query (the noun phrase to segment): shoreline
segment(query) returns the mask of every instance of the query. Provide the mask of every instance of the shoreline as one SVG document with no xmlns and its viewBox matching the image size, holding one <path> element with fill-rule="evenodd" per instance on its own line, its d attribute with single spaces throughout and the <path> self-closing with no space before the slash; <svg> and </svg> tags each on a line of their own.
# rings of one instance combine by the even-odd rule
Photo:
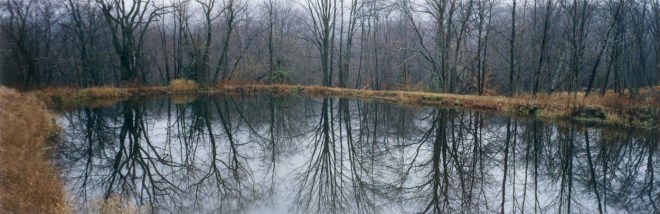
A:
<svg viewBox="0 0 660 214">
<path fill-rule="evenodd" d="M 53 119 L 53 115 L 49 113 L 44 103 L 33 95 L 22 93 L 0 86 L 0 212 L 5 213 L 71 213 L 68 206 L 63 182 L 56 166 L 52 160 L 51 151 L 58 132 L 58 128 Z"/>
<path fill-rule="evenodd" d="M 402 105 L 432 107 L 455 108 L 473 110 L 482 110 L 500 113 L 507 115 L 547 120 L 573 120 L 612 126 L 643 128 L 647 129 L 657 127 L 656 119 L 660 114 L 660 93 L 645 99 L 633 99 L 613 93 L 609 93 L 604 96 L 593 95 L 586 98 L 580 93 L 558 93 L 551 95 L 542 94 L 534 99 L 531 95 L 525 94 L 513 97 L 468 95 L 410 91 L 381 91 L 330 87 L 275 84 L 227 84 L 209 87 L 200 87 L 193 82 L 186 82 L 165 86 L 153 86 L 118 88 L 114 87 L 72 88 L 51 88 L 29 92 L 35 94 L 51 106 L 56 105 L 69 107 L 86 106 L 94 106 L 94 101 L 102 101 L 103 105 L 109 105 L 131 97 L 163 95 L 177 96 L 226 94 L 227 95 L 252 95 L 266 93 L 272 93 L 280 95 L 299 95 L 366 99 L 396 103 Z"/>
</svg>

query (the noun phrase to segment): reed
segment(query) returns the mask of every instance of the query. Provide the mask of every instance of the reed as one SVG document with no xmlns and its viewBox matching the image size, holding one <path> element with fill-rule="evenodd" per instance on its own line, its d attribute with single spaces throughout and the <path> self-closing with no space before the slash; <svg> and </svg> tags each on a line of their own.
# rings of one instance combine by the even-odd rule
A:
<svg viewBox="0 0 660 214">
<path fill-rule="evenodd" d="M 70 213 L 66 201 L 66 196 L 61 179 L 58 174 L 54 164 L 49 156 L 49 151 L 51 147 L 48 142 L 56 135 L 57 129 L 52 117 L 46 109 L 44 103 L 32 95 L 22 94 L 8 88 L 0 87 L 0 213 Z"/>
<path fill-rule="evenodd" d="M 170 83 L 169 89 L 173 92 L 193 92 L 199 90 L 199 85 L 195 81 L 183 79 L 175 79 L 177 80 L 172 80 Z"/>
</svg>

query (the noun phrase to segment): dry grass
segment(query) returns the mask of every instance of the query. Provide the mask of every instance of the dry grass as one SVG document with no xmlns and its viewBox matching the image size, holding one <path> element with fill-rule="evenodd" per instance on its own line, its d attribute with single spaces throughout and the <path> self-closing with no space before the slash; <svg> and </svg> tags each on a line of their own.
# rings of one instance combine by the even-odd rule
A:
<svg viewBox="0 0 660 214">
<path fill-rule="evenodd" d="M 60 103 L 74 105 L 90 105 L 80 100 L 89 102 L 91 97 L 115 98 L 118 100 L 124 97 L 164 94 L 182 95 L 207 94 L 213 94 L 217 93 L 247 95 L 266 92 L 282 94 L 304 94 L 310 96 L 330 96 L 366 99 L 373 99 L 415 106 L 431 106 L 456 107 L 501 112 L 514 115 L 531 116 L 546 119 L 570 119 L 585 109 L 599 109 L 607 118 L 601 122 L 605 124 L 628 126 L 656 126 L 654 118 L 657 117 L 660 98 L 659 92 L 651 93 L 647 90 L 642 93 L 641 99 L 633 99 L 613 93 L 607 93 L 604 97 L 596 94 L 585 98 L 583 93 L 555 93 L 551 95 L 543 94 L 534 97 L 530 94 L 524 94 L 513 97 L 450 94 L 404 91 L 376 91 L 365 89 L 351 89 L 316 86 L 309 86 L 274 84 L 268 85 L 253 83 L 243 83 L 221 82 L 214 87 L 202 88 L 192 81 L 180 79 L 172 81 L 169 87 L 150 87 L 115 89 L 103 87 L 102 89 L 81 89 L 63 88 L 42 90 L 36 93 L 50 103 L 54 100 Z M 188 99 L 176 98 L 177 103 L 186 103 Z"/>
<path fill-rule="evenodd" d="M 454 107 L 501 112 L 516 115 L 537 117 L 543 119 L 572 119 L 576 113 L 586 109 L 598 109 L 607 117 L 601 123 L 609 125 L 644 127 L 658 126 L 652 123 L 657 115 L 660 98 L 659 93 L 643 93 L 640 99 L 634 99 L 614 93 L 608 93 L 604 96 L 595 94 L 585 98 L 583 93 L 556 93 L 551 95 L 543 94 L 534 97 L 530 94 L 519 95 L 514 97 L 466 95 L 401 91 L 380 91 L 349 89 L 315 86 L 267 85 L 254 84 L 250 85 L 224 85 L 217 86 L 223 91 L 238 94 L 254 94 L 266 91 L 288 94 L 304 94 L 314 96 L 333 96 L 383 100 L 402 104 L 420 106 L 431 106 Z"/>
<path fill-rule="evenodd" d="M 107 200 L 99 199 L 91 200 L 91 202 L 85 205 L 84 209 L 84 213 L 114 214 L 142 214 L 151 213 L 148 206 L 139 206 L 132 202 L 124 199 L 120 196 L 116 195 L 112 195 Z"/>
<path fill-rule="evenodd" d="M 112 87 L 108 86 L 104 86 L 100 87 L 95 87 L 80 89 L 64 87 L 62 88 L 49 88 L 39 91 L 44 95 L 55 95 L 68 98 L 75 99 L 89 99 L 108 98 L 125 96 L 129 95 L 128 89 Z"/>
<path fill-rule="evenodd" d="M 127 89 L 104 86 L 102 87 L 96 87 L 80 89 L 66 87 L 60 88 L 47 88 L 36 92 L 35 95 L 50 104 L 56 103 L 57 104 L 68 104 L 73 105 L 83 104 L 97 106 L 101 105 L 96 103 L 102 100 L 102 103 L 116 103 L 119 98 L 125 97 L 130 95 L 129 90 Z"/>
<path fill-rule="evenodd" d="M 170 86 L 169 86 L 171 91 L 176 92 L 193 92 L 198 90 L 200 85 L 195 82 L 195 81 L 183 79 L 178 79 L 170 81 Z"/>
<path fill-rule="evenodd" d="M 58 89 L 51 89 L 37 93 L 21 93 L 0 86 L 0 213 L 72 213 L 71 208 L 68 204 L 62 180 L 49 155 L 50 146 L 48 142 L 54 142 L 59 131 L 42 98 L 52 96 L 59 96 L 71 99 L 100 99 L 126 96 L 131 90 L 134 94 L 138 90 L 120 89 L 108 87 L 81 89 L 62 88 Z M 138 206 L 114 196 L 106 200 L 99 200 L 92 205 L 88 213 L 101 213 L 105 214 L 124 213 L 149 213 L 148 208 Z M 148 90 L 153 92 L 158 90 Z"/>
<path fill-rule="evenodd" d="M 585 97 L 583 92 L 573 93 L 557 93 L 550 95 L 544 94 L 540 95 L 535 98 L 528 94 L 518 96 L 519 98 L 527 100 L 535 100 L 546 112 L 561 113 L 558 118 L 566 118 L 570 117 L 572 113 L 586 108 L 599 109 L 605 114 L 606 118 L 603 123 L 611 125 L 616 125 L 646 127 L 657 125 L 648 123 L 657 117 L 658 106 L 660 106 L 660 93 L 655 93 L 645 90 L 640 96 L 640 98 L 635 99 L 610 92 L 607 93 L 603 96 L 596 94 Z"/>
<path fill-rule="evenodd" d="M 103 98 L 120 97 L 125 96 L 129 94 L 126 89 L 117 88 L 105 86 L 101 87 L 97 87 L 81 89 L 78 93 L 77 96 L 83 98 Z"/>
<path fill-rule="evenodd" d="M 359 89 L 351 89 L 337 88 L 318 86 L 301 86 L 279 85 L 225 85 L 221 90 L 232 93 L 245 94 L 259 93 L 263 91 L 270 91 L 278 93 L 294 94 L 296 93 L 314 96 L 333 96 L 385 100 L 404 104 L 438 106 L 452 107 L 457 105 L 466 108 L 503 111 L 517 105 L 522 105 L 526 103 L 524 100 L 516 98 L 510 98 L 498 96 L 484 96 L 468 95 L 448 94 L 421 92 L 395 91 L 378 91 Z"/>
<path fill-rule="evenodd" d="M 164 87 L 160 86 L 138 87 L 134 87 L 120 88 L 108 86 L 85 88 L 62 87 L 54 88 L 47 88 L 31 92 L 36 96 L 47 103 L 50 106 L 57 106 L 60 108 L 67 108 L 79 106 L 108 106 L 130 97 L 149 96 L 164 94 L 172 94 L 177 95 L 203 93 L 208 93 L 213 90 L 204 90 L 194 81 L 182 79 L 172 80 L 169 86 Z"/>
<path fill-rule="evenodd" d="M 29 93 L 32 94 L 45 102 L 49 106 L 63 109 L 74 108 L 78 106 L 88 106 L 93 107 L 110 106 L 115 104 L 118 102 L 131 97 L 144 96 L 148 95 L 150 96 L 170 93 L 169 87 L 148 87 L 126 88 L 118 88 L 106 86 L 100 87 L 84 88 L 82 89 L 69 87 L 51 88 L 47 88 Z"/>
<path fill-rule="evenodd" d="M 57 132 L 56 126 L 42 101 L 33 96 L 20 93 L 0 86 L 0 213 L 69 213 L 62 182 L 48 154 L 49 146 L 46 141 Z"/>
</svg>

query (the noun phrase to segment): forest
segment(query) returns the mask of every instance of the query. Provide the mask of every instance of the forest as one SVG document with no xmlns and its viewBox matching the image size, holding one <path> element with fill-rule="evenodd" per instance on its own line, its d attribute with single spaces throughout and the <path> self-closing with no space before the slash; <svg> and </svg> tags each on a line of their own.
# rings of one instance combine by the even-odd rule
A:
<svg viewBox="0 0 660 214">
<path fill-rule="evenodd" d="M 67 86 L 71 87 L 164 85 L 176 79 L 189 79 L 206 86 L 228 83 L 280 83 L 380 90 L 413 90 L 482 95 L 549 94 L 557 92 L 583 92 L 587 94 L 604 94 L 607 90 L 635 97 L 644 89 L 653 90 L 660 82 L 660 1 L 654 0 L 294 0 L 62 0 L 0 0 L 0 82 L 5 85 L 26 89 Z"/>
</svg>

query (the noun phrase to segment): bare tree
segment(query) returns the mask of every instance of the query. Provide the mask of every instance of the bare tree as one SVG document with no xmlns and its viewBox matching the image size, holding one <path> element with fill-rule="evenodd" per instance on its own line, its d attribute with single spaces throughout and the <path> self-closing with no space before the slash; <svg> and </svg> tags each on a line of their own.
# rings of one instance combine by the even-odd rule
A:
<svg viewBox="0 0 660 214">
<path fill-rule="evenodd" d="M 213 28 L 213 21 L 217 19 L 220 14 L 214 14 L 216 5 L 216 0 L 195 0 L 202 8 L 203 15 L 204 19 L 205 39 L 202 49 L 201 59 L 196 67 L 199 75 L 197 80 L 204 83 L 206 85 L 210 85 L 211 81 L 209 70 L 210 68 L 210 49 L 212 44 Z"/>
<path fill-rule="evenodd" d="M 318 50 L 320 55 L 322 75 L 322 84 L 325 86 L 332 86 L 332 69 L 334 41 L 337 11 L 337 5 L 335 0 L 306 0 L 306 9 L 311 17 L 310 29 L 313 33 L 314 40 L 313 41 Z"/>
<path fill-rule="evenodd" d="M 226 30 L 222 42 L 222 48 L 219 54 L 219 58 L 216 65 L 216 69 L 213 78 L 213 82 L 218 81 L 220 77 L 220 70 L 222 73 L 221 80 L 226 80 L 229 76 L 229 61 L 228 57 L 231 39 L 233 34 L 236 27 L 238 13 L 244 10 L 247 4 L 242 4 L 236 0 L 226 0 L 224 3 L 223 13 L 223 17 Z"/>
<path fill-rule="evenodd" d="M 516 61 L 515 53 L 515 49 L 516 45 L 515 41 L 516 35 L 516 6 L 517 1 L 513 0 L 512 4 L 511 21 L 511 27 L 510 50 L 510 59 L 509 64 L 510 68 L 509 75 L 509 86 L 510 88 L 509 95 L 512 96 L 516 93 L 516 86 L 514 85 L 515 65 L 515 59 Z"/>
<path fill-rule="evenodd" d="M 545 6 L 545 17 L 543 20 L 543 32 L 541 35 L 541 42 L 539 52 L 538 62 L 536 66 L 536 71 L 534 75 L 534 85 L 532 90 L 533 96 L 536 96 L 539 90 L 540 80 L 541 76 L 541 72 L 543 65 L 547 49 L 548 37 L 548 33 L 550 26 L 550 18 L 552 14 L 553 3 L 552 0 L 547 0 Z"/>
<path fill-rule="evenodd" d="M 163 12 L 164 8 L 155 6 L 152 0 L 136 0 L 128 3 L 122 0 L 96 0 L 100 7 L 107 23 L 112 33 L 112 38 L 114 49 L 120 60 L 121 80 L 125 83 L 134 84 L 138 82 L 146 82 L 146 74 L 144 70 L 143 57 L 143 48 L 145 36 L 150 26 Z"/>
<path fill-rule="evenodd" d="M 350 65 L 352 56 L 353 40 L 357 30 L 357 25 L 360 13 L 362 9 L 363 3 L 357 0 L 350 0 L 348 7 L 349 9 L 348 19 L 346 29 L 344 32 L 344 0 L 340 0 L 340 7 L 342 8 L 340 16 L 341 17 L 340 26 L 340 33 L 339 70 L 339 87 L 346 87 L 348 79 Z"/>
<path fill-rule="evenodd" d="M 40 2 L 39 0 L 8 0 L 2 3 L 2 12 L 8 15 L 2 26 L 3 37 L 7 39 L 7 44 L 12 53 L 12 57 L 18 65 L 18 74 L 11 75 L 23 79 L 15 84 L 21 84 L 25 89 L 33 83 L 38 85 L 41 79 L 37 60 L 40 51 L 38 45 L 40 40 L 36 40 L 41 30 L 38 21 L 37 12 Z"/>
</svg>

